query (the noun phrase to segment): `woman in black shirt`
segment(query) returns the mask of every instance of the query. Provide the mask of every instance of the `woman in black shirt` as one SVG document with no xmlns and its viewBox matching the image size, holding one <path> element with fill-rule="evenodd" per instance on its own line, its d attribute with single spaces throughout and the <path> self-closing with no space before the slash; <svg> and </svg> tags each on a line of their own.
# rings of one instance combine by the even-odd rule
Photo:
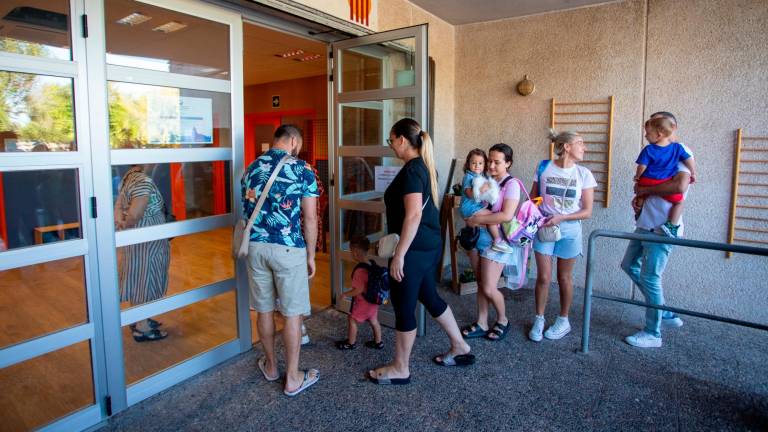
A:
<svg viewBox="0 0 768 432">
<path fill-rule="evenodd" d="M 451 310 L 436 292 L 436 272 L 440 262 L 441 243 L 437 197 L 437 180 L 431 139 L 415 120 L 406 118 L 397 122 L 390 131 L 388 143 L 398 158 L 406 162 L 385 192 L 386 215 L 389 233 L 399 233 L 400 239 L 390 264 L 390 294 L 396 322 L 396 343 L 395 358 L 387 365 L 368 372 L 368 378 L 376 384 L 406 384 L 410 382 L 409 361 L 416 334 L 415 310 L 418 299 L 446 332 L 451 342 L 451 348 L 447 353 L 434 357 L 433 361 L 443 366 L 466 365 L 474 363 L 474 356 L 470 354 L 470 347 L 463 339 Z"/>
</svg>

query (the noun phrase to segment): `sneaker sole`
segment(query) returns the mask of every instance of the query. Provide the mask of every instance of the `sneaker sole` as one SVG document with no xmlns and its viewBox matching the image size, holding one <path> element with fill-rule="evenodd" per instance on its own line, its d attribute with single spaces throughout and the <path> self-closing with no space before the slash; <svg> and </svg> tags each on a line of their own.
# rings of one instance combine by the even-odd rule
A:
<svg viewBox="0 0 768 432">
<path fill-rule="evenodd" d="M 529 340 L 530 340 L 537 343 L 542 341 L 543 340 L 542 336 L 539 336 L 539 338 L 532 337 L 530 333 L 529 334 L 528 336 Z"/>
<path fill-rule="evenodd" d="M 628 339 L 626 337 L 624 340 L 628 345 L 639 348 L 659 348 L 663 345 L 660 341 L 658 345 L 644 345 L 633 343 Z"/>
<path fill-rule="evenodd" d="M 572 329 L 569 328 L 568 330 L 562 333 L 554 335 L 550 335 L 548 336 L 545 332 L 544 337 L 550 340 L 558 340 L 562 338 L 571 332 Z"/>
<path fill-rule="evenodd" d="M 673 328 L 679 328 L 683 326 L 685 322 L 681 321 L 677 321 L 665 322 L 665 320 L 662 320 L 662 327 L 670 329 Z"/>
</svg>

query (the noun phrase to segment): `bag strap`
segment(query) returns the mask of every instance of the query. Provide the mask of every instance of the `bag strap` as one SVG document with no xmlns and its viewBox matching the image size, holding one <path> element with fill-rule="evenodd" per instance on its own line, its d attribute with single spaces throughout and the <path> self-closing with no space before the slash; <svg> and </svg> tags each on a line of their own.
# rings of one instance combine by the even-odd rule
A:
<svg viewBox="0 0 768 432">
<path fill-rule="evenodd" d="M 538 196 L 541 197 L 541 176 L 551 161 L 552 160 L 541 160 L 537 168 L 536 175 L 536 179 L 538 191 Z"/>
<path fill-rule="evenodd" d="M 286 154 L 278 163 L 268 180 L 268 181 L 261 193 L 256 206 L 250 216 L 245 231 L 247 236 L 250 236 L 250 232 L 253 226 L 256 217 L 260 211 L 276 178 L 283 166 L 291 157 L 290 155 Z"/>
</svg>

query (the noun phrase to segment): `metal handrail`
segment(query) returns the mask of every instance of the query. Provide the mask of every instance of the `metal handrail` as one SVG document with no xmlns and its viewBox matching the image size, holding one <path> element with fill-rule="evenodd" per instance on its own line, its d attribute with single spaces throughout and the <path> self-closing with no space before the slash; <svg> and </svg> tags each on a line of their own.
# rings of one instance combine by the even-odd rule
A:
<svg viewBox="0 0 768 432">
<path fill-rule="evenodd" d="M 768 256 L 768 248 L 763 248 L 731 244 L 672 238 L 658 235 L 633 233 L 605 230 L 594 230 L 589 237 L 588 244 L 584 301 L 582 340 L 581 353 L 589 353 L 589 339 L 591 315 L 592 298 L 596 298 L 640 306 L 713 320 L 768 331 L 768 326 L 761 324 L 745 321 L 694 311 L 662 305 L 655 305 L 608 295 L 593 295 L 593 282 L 594 244 L 597 238 L 602 237 L 675 245 L 700 249 L 715 250 L 748 254 L 762 256 Z"/>
</svg>

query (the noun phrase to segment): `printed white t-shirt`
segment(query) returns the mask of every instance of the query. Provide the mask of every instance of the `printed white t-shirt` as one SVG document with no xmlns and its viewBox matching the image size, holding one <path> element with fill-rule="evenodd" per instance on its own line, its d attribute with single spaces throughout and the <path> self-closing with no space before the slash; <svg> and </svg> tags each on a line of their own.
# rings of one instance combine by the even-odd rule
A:
<svg viewBox="0 0 768 432">
<path fill-rule="evenodd" d="M 590 170 L 577 164 L 569 168 L 559 168 L 554 161 L 550 161 L 537 180 L 543 201 L 539 209 L 546 215 L 560 214 L 565 215 L 575 213 L 581 210 L 581 203 L 582 189 L 596 188 L 597 182 Z"/>
</svg>

